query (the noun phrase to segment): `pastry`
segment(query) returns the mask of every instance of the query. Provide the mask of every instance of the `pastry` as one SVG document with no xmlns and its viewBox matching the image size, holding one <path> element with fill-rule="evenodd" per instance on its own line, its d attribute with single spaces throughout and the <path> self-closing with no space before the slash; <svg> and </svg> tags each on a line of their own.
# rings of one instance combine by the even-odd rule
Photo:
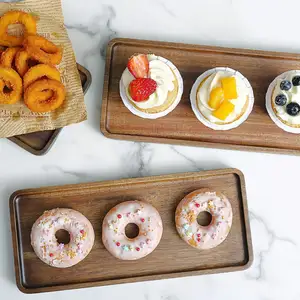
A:
<svg viewBox="0 0 300 300">
<path fill-rule="evenodd" d="M 45 211 L 42 216 L 37 219 L 32 228 L 31 235 L 31 244 L 36 254 L 42 261 L 51 266 L 59 268 L 65 268 L 73 266 L 83 260 L 90 252 L 93 246 L 95 237 L 93 227 L 87 218 L 77 211 L 70 209 L 58 208 L 49 211 Z M 60 230 L 64 230 L 70 233 L 70 240 L 68 244 L 58 243 L 55 233 Z"/>
<path fill-rule="evenodd" d="M 284 130 L 288 132 L 295 133 L 300 133 L 300 70 L 291 70 L 284 73 L 276 77 L 270 85 L 267 92 L 266 97 L 266 107 L 269 115 L 276 125 Z"/>
<path fill-rule="evenodd" d="M 252 110 L 254 102 L 253 90 L 248 80 L 240 73 L 232 69 L 220 67 L 220 68 L 211 69 L 200 75 L 194 84 L 190 96 L 192 108 L 197 118 L 205 125 L 215 130 L 228 130 L 239 126 L 247 119 Z"/>
<path fill-rule="evenodd" d="M 177 207 L 175 215 L 176 228 L 180 236 L 185 242 L 191 246 L 201 250 L 210 249 L 220 245 L 226 238 L 230 231 L 232 224 L 232 217 L 233 217 L 231 205 L 226 196 L 219 192 L 208 189 L 199 189 L 189 194 L 181 201 Z M 205 226 L 198 224 L 197 219 L 198 215 L 204 212 L 208 212 L 211 218 L 210 223 Z"/>
<path fill-rule="evenodd" d="M 139 201 L 128 201 L 119 204 L 111 209 L 107 214 L 104 219 L 102 227 L 102 241 L 107 250 L 114 256 L 122 260 L 134 260 L 139 259 L 148 255 L 157 247 L 162 237 L 163 227 L 161 218 L 157 210 L 151 205 L 145 202 Z M 125 235 L 125 227 L 131 223 L 138 225 L 139 233 L 135 238 L 130 238 Z"/>
<path fill-rule="evenodd" d="M 172 111 L 178 104 L 181 99 L 183 88 L 183 83 L 182 78 L 177 68 L 168 60 L 159 56 L 153 55 L 138 54 L 131 57 L 128 62 L 127 66 L 122 75 L 120 82 L 120 94 L 124 104 L 130 111 L 136 115 L 144 118 L 155 119 L 166 115 Z"/>
</svg>

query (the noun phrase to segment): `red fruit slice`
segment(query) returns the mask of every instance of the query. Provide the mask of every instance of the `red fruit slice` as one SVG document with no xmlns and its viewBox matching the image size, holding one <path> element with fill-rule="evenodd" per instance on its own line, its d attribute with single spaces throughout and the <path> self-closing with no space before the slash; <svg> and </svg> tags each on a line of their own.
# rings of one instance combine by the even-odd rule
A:
<svg viewBox="0 0 300 300">
<path fill-rule="evenodd" d="M 148 100 L 150 95 L 155 92 L 157 87 L 157 83 L 153 79 L 147 78 L 139 78 L 132 81 L 129 86 L 129 92 L 133 100 L 137 102 L 140 102 Z"/>
<path fill-rule="evenodd" d="M 127 67 L 128 69 L 135 78 L 146 78 L 148 77 L 149 69 L 149 62 L 147 56 L 144 54 L 137 54 L 139 55 L 132 56 L 128 62 Z"/>
</svg>

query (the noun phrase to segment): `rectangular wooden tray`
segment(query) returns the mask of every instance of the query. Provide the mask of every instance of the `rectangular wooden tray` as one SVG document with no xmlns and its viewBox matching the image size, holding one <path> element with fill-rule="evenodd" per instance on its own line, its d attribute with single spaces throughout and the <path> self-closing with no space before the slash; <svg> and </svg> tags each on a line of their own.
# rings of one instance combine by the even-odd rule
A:
<svg viewBox="0 0 300 300">
<path fill-rule="evenodd" d="M 33 293 L 134 282 L 233 271 L 244 270 L 251 265 L 253 258 L 244 176 L 239 170 L 233 169 L 218 170 L 208 171 L 112 181 L 17 191 L 10 197 L 10 213 L 17 287 L 24 293 Z M 59 269 L 51 267 L 42 262 L 35 254 L 30 244 L 30 234 L 31 228 L 36 219 L 46 210 L 58 207 L 65 207 L 77 210 L 84 214 L 91 222 L 94 228 L 96 237 L 94 247 L 86 259 L 71 268 Z M 147 201 L 156 207 L 160 213 L 163 221 L 164 230 L 162 239 L 155 251 L 146 257 L 137 261 L 122 261 L 115 258 L 104 248 L 101 238 L 101 227 L 104 216 L 112 207 L 121 202 L 135 199 Z M 182 198 L 192 191 L 204 187 L 211 188 L 223 192 L 230 199 L 233 210 L 233 224 L 230 232 L 226 240 L 216 248 L 205 251 L 200 251 L 187 245 L 178 235 L 175 227 L 174 218 L 175 209 Z"/>
<path fill-rule="evenodd" d="M 60 129 L 35 132 L 16 136 L 8 138 L 8 139 L 16 144 L 25 150 L 35 155 L 43 155 L 47 153 L 53 145 L 62 129 L 63 128 L 58 128 Z M 79 64 L 76 65 L 78 69 L 81 81 L 84 94 L 86 93 L 91 84 L 91 75 L 89 71 L 85 68 Z"/>
<path fill-rule="evenodd" d="M 285 132 L 276 126 L 269 117 L 265 107 L 265 96 L 268 86 L 276 76 L 285 71 L 295 69 L 300 69 L 300 55 L 294 54 L 252 50 L 225 48 L 141 40 L 123 39 L 114 39 L 108 44 L 101 118 L 101 131 L 106 137 L 127 140 L 186 145 L 254 151 L 295 154 L 300 154 L 300 136 Z M 119 83 L 122 73 L 126 67 L 128 58 L 135 53 L 152 53 L 167 58 L 175 64 L 181 73 L 184 81 L 184 91 L 182 99 L 176 109 L 165 117 L 154 120 L 145 119 L 135 116 L 124 106 L 119 94 Z M 250 82 L 253 88 L 255 97 L 255 103 L 253 111 L 247 121 L 237 128 L 229 131 L 215 131 L 204 126 L 195 116 L 191 108 L 189 97 L 192 85 L 200 74 L 207 70 L 219 66 L 228 66 L 241 72 Z"/>
</svg>

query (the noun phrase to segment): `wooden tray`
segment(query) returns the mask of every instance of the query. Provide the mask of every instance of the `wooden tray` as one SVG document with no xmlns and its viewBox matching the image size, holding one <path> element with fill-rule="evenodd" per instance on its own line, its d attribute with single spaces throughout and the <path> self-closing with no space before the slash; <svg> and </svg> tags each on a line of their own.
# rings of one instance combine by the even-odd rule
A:
<svg viewBox="0 0 300 300">
<path fill-rule="evenodd" d="M 17 191 L 10 197 L 10 211 L 17 287 L 24 293 L 34 293 L 106 285 L 205 274 L 243 270 L 249 267 L 253 259 L 244 177 L 240 171 L 233 169 L 219 170 L 132 179 L 128 179 L 95 183 Z M 67 207 L 80 211 L 91 221 L 96 235 L 94 247 L 86 259 L 73 267 L 65 269 L 59 269 L 51 267 L 42 262 L 35 254 L 30 244 L 30 234 L 31 228 L 36 219 L 45 211 L 56 207 Z M 104 216 L 111 208 L 120 202 L 134 199 L 144 200 L 154 205 L 160 213 L 163 221 L 164 230 L 162 239 L 155 251 L 146 257 L 137 261 L 122 261 L 115 258 L 104 248 L 101 239 L 101 229 Z M 176 207 L 182 198 L 192 191 L 204 187 L 220 190 L 225 193 L 230 200 L 233 208 L 233 223 L 232 228 L 226 240 L 219 246 L 211 250 L 200 251 L 187 245 L 178 235 L 175 227 L 174 216 Z"/>
<path fill-rule="evenodd" d="M 43 155 L 47 153 L 53 145 L 62 129 L 63 128 L 58 128 L 60 129 L 35 132 L 31 133 L 12 137 L 8 138 L 8 139 L 16 144 L 25 150 L 35 155 Z M 77 66 L 79 72 L 83 90 L 84 94 L 85 94 L 90 86 L 92 81 L 90 72 L 85 68 L 78 63 Z"/>
<path fill-rule="evenodd" d="M 201 46 L 151 41 L 124 39 L 114 39 L 108 44 L 101 118 L 101 130 L 105 136 L 116 139 L 198 146 L 279 153 L 300 154 L 300 135 L 286 133 L 275 125 L 270 118 L 265 107 L 265 96 L 268 86 L 276 76 L 285 71 L 295 69 L 300 69 L 300 55 L 287 53 L 281 53 L 262 51 Z M 133 53 L 152 53 L 167 58 L 177 66 L 182 75 L 184 82 L 184 91 L 182 99 L 176 109 L 165 117 L 154 120 L 142 119 L 132 114 L 123 104 L 119 95 L 119 81 L 129 58 Z M 254 109 L 247 121 L 237 128 L 226 132 L 214 131 L 201 124 L 195 116 L 191 108 L 189 96 L 193 83 L 202 72 L 218 66 L 227 66 L 240 71 L 251 83 L 254 91 L 255 99 Z"/>
</svg>

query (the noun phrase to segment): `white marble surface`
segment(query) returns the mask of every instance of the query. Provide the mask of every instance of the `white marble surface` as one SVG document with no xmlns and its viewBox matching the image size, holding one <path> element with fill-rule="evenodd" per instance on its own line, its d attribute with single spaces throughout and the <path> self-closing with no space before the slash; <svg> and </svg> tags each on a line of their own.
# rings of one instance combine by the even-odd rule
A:
<svg viewBox="0 0 300 300">
<path fill-rule="evenodd" d="M 93 83 L 85 98 L 89 117 L 87 122 L 65 128 L 50 152 L 45 157 L 35 157 L 6 140 L 0 140 L 0 273 L 1 299 L 121 299 L 140 300 L 231 299 L 253 300 L 300 299 L 299 271 L 300 266 L 298 222 L 300 206 L 298 196 L 300 157 L 184 147 L 115 141 L 104 138 L 99 130 L 101 98 L 104 67 L 105 45 L 110 38 L 117 36 L 202 44 L 300 52 L 299 25 L 300 2 L 296 0 L 277 1 L 239 0 L 105 0 L 62 0 L 65 20 L 76 54 L 78 62 L 89 68 L 93 77 Z M 241 169 L 246 177 L 255 258 L 253 266 L 245 272 L 148 282 L 35 295 L 25 295 L 20 293 L 15 285 L 9 217 L 8 198 L 13 191 L 22 188 L 113 179 L 126 177 L 164 174 L 234 166 Z"/>
</svg>

